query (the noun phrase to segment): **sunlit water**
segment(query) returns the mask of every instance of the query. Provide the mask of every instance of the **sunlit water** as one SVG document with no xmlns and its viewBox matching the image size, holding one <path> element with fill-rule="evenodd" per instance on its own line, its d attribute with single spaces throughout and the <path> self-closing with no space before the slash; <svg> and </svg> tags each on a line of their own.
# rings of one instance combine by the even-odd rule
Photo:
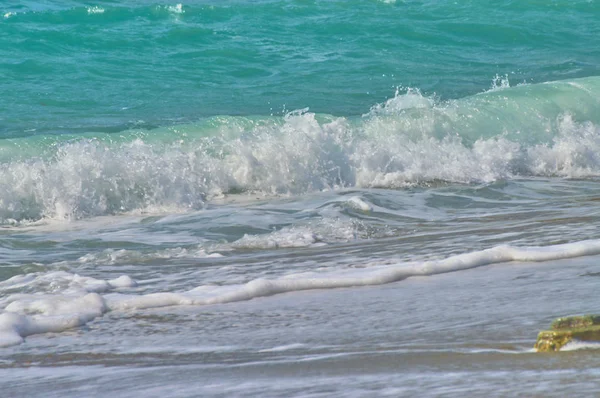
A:
<svg viewBox="0 0 600 398">
<path fill-rule="evenodd" d="M 6 396 L 481 396 L 593 396 L 598 390 L 597 345 L 574 343 L 557 356 L 532 352 L 537 332 L 558 316 L 598 312 L 600 163 L 599 9 L 596 1 L 498 4 L 413 1 L 320 2 L 280 1 L 162 4 L 140 0 L 122 4 L 106 0 L 87 5 L 68 1 L 4 2 L 0 10 L 0 182 L 0 384 Z"/>
</svg>

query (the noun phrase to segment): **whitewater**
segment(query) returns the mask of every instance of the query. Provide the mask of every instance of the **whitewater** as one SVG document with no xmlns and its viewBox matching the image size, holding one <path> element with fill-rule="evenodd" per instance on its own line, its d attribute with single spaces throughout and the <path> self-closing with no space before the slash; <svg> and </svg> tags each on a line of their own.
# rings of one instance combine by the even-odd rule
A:
<svg viewBox="0 0 600 398">
<path fill-rule="evenodd" d="M 149 1 L 7 1 L 0 5 L 0 365 L 1 389 L 8 396 L 313 396 L 592 396 L 598 391 L 597 345 L 576 342 L 552 357 L 532 351 L 536 335 L 556 317 L 598 312 L 600 159 L 600 8 L 596 1 L 551 2 L 347 1 L 243 0 L 164 3 Z"/>
</svg>

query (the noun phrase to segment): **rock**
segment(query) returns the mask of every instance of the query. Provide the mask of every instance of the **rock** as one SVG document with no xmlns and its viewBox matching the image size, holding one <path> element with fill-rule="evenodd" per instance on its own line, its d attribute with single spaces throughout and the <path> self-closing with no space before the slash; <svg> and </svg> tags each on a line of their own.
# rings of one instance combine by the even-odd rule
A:
<svg viewBox="0 0 600 398">
<path fill-rule="evenodd" d="M 584 315 L 582 316 L 575 316 L 559 318 L 554 321 L 551 326 L 551 330 L 560 330 L 591 327 L 591 326 L 600 325 L 600 315 Z"/>
<path fill-rule="evenodd" d="M 534 347 L 537 352 L 553 352 L 558 351 L 564 346 L 573 340 L 586 341 L 595 341 L 600 342 L 600 315 L 585 315 L 583 316 L 575 316 L 559 318 L 552 323 L 551 330 L 541 331 L 538 335 L 537 341 Z"/>
</svg>

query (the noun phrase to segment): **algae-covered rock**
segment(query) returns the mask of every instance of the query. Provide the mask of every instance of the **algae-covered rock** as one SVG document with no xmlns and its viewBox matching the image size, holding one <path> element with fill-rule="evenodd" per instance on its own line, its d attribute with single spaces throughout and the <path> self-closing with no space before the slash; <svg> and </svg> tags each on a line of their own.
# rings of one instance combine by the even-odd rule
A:
<svg viewBox="0 0 600 398">
<path fill-rule="evenodd" d="M 537 352 L 553 352 L 558 351 L 564 346 L 573 340 L 586 341 L 596 341 L 600 342 L 600 316 L 596 315 L 585 315 L 583 316 L 576 316 L 559 318 L 552 323 L 551 330 L 541 331 L 538 335 L 537 341 L 534 347 Z"/>
<path fill-rule="evenodd" d="M 552 330 L 561 330 L 577 328 L 584 328 L 596 325 L 600 325 L 600 315 L 584 315 L 582 316 L 575 316 L 565 317 L 559 318 L 554 321 L 551 326 Z"/>
</svg>

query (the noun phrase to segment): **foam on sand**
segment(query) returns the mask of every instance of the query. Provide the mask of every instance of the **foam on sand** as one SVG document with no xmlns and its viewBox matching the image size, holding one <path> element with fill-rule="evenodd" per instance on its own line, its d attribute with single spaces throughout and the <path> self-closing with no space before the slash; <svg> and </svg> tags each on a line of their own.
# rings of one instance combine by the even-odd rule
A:
<svg viewBox="0 0 600 398">
<path fill-rule="evenodd" d="M 126 290 L 135 286 L 135 282 L 125 275 L 113 280 L 104 281 L 62 272 L 18 276 L 0 283 L 0 292 L 35 291 L 31 293 L 12 293 L 0 300 L 0 346 L 19 344 L 29 335 L 50 332 L 59 332 L 83 325 L 108 311 L 134 311 L 142 309 L 178 306 L 221 304 L 254 299 L 283 293 L 315 289 L 328 289 L 386 284 L 399 281 L 412 276 L 426 276 L 462 270 L 488 265 L 514 261 L 527 262 L 542 262 L 600 254 L 600 240 L 589 240 L 572 243 L 543 247 L 515 247 L 504 245 L 484 250 L 452 256 L 444 259 L 420 262 L 401 262 L 382 264 L 367 264 L 363 267 L 323 272 L 297 273 L 271 279 L 255 279 L 243 284 L 217 285 L 202 285 L 187 291 L 138 294 Z"/>
</svg>

